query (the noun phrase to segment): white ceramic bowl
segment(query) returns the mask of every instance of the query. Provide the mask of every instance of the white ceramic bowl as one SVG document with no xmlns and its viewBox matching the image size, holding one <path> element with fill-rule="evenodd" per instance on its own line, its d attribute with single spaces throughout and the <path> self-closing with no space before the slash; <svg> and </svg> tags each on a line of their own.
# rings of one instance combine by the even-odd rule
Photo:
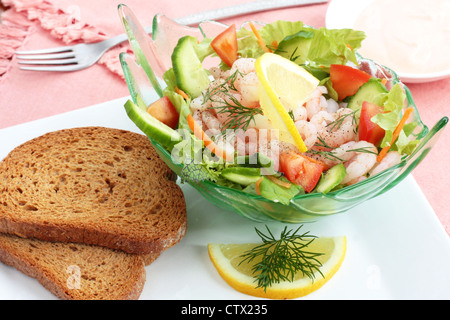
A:
<svg viewBox="0 0 450 320">
<path fill-rule="evenodd" d="M 331 0 L 326 15 L 326 27 L 330 29 L 351 28 L 355 29 L 354 25 L 358 17 L 366 7 L 376 0 Z M 409 73 L 397 71 L 397 74 L 400 80 L 405 83 L 421 83 L 439 80 L 450 77 L 450 69 L 437 72 L 427 73 Z"/>
</svg>

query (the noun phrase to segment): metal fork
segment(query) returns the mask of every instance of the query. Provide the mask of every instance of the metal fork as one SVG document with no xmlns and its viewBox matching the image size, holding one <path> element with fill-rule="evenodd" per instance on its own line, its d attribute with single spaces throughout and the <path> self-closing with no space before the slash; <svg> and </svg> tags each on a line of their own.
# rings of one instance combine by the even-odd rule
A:
<svg viewBox="0 0 450 320">
<path fill-rule="evenodd" d="M 84 43 L 71 46 L 64 46 L 55 48 L 35 50 L 25 51 L 15 51 L 18 63 L 22 65 L 36 65 L 32 66 L 21 67 L 19 69 L 35 71 L 74 71 L 86 68 L 91 66 L 97 62 L 107 50 L 127 40 L 126 34 L 122 34 L 99 42 L 88 44 L 84 44 Z M 145 29 L 149 33 L 151 33 L 151 27 L 150 30 Z"/>
<path fill-rule="evenodd" d="M 71 46 L 65 46 L 56 48 L 14 52 L 16 53 L 19 64 L 29 66 L 23 66 L 19 69 L 35 71 L 75 71 L 89 67 L 96 63 L 107 50 L 127 40 L 126 34 L 122 34 L 100 42 L 88 44 L 79 44 Z M 234 17 L 240 15 L 269 10 L 294 6 L 319 3 L 325 2 L 328 0 L 261 0 L 199 13 L 174 20 L 178 23 L 187 26 L 195 25 L 205 20 L 214 20 Z M 152 28 L 151 26 L 144 29 L 148 34 L 152 34 Z"/>
</svg>

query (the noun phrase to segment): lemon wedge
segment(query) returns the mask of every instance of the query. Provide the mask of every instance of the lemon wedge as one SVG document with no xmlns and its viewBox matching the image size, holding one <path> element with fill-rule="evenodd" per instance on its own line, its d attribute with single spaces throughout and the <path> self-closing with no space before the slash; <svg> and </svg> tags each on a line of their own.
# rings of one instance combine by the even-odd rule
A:
<svg viewBox="0 0 450 320">
<path fill-rule="evenodd" d="M 270 120 L 273 128 L 279 129 L 279 139 L 294 145 L 302 152 L 306 152 L 307 150 L 302 138 L 288 112 L 307 101 L 319 83 L 320 81 L 303 68 L 295 63 L 281 56 L 271 53 L 265 53 L 257 59 L 255 63 L 256 73 L 261 83 L 259 95 L 260 103 L 263 112 Z"/>
<path fill-rule="evenodd" d="M 240 292 L 251 296 L 272 299 L 292 299 L 301 297 L 307 295 L 323 286 L 327 282 L 328 282 L 339 269 L 344 261 L 347 247 L 347 241 L 345 236 L 337 237 L 322 237 L 316 238 L 313 242 L 308 245 L 307 252 L 323 253 L 317 257 L 322 266 L 313 275 L 313 280 L 300 272 L 296 274 L 293 281 L 282 281 L 273 284 L 265 289 L 257 286 L 253 274 L 252 267 L 259 261 L 246 262 L 241 263 L 242 259 L 241 255 L 245 252 L 258 245 L 249 243 L 245 244 L 224 244 L 212 243 L 208 244 L 208 251 L 210 259 L 220 275 L 231 287 Z"/>
</svg>

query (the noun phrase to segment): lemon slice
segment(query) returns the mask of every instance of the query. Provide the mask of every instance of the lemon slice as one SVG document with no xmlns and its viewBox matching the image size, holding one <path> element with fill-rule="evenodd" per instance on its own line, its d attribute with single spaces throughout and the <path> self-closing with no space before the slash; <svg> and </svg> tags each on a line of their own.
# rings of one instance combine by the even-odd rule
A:
<svg viewBox="0 0 450 320">
<path fill-rule="evenodd" d="M 224 244 L 212 243 L 208 244 L 208 251 L 210 259 L 220 275 L 231 287 L 240 292 L 252 296 L 273 299 L 293 299 L 307 295 L 323 286 L 326 282 L 330 280 L 339 269 L 344 261 L 347 245 L 346 236 L 338 237 L 321 237 L 317 238 L 305 249 L 309 252 L 323 253 L 317 257 L 322 266 L 319 269 L 322 274 L 316 271 L 312 280 L 300 272 L 296 274 L 294 281 L 282 281 L 274 284 L 265 290 L 261 287 L 257 288 L 256 278 L 252 274 L 252 267 L 258 261 L 246 262 L 241 263 L 242 259 L 241 255 L 259 244 Z"/>
<path fill-rule="evenodd" d="M 303 68 L 295 63 L 281 56 L 271 53 L 265 53 L 257 59 L 255 63 L 256 73 L 261 83 L 259 95 L 260 103 L 263 112 L 271 121 L 272 127 L 280 130 L 279 135 L 280 140 L 293 144 L 302 152 L 306 152 L 307 149 L 292 119 L 289 115 L 288 111 L 306 102 L 318 85 L 320 81 Z"/>
</svg>

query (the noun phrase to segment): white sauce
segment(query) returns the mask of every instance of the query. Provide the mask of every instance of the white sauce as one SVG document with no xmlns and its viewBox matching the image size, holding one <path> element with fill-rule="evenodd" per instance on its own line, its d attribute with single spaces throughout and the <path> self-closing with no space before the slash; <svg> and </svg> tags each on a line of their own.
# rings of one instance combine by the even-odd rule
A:
<svg viewBox="0 0 450 320">
<path fill-rule="evenodd" d="M 431 73 L 450 69 L 450 0 L 376 0 L 365 9 L 355 22 L 354 29 L 361 30 L 366 33 L 366 38 L 358 52 L 363 56 L 374 60 L 400 73 Z"/>
</svg>

